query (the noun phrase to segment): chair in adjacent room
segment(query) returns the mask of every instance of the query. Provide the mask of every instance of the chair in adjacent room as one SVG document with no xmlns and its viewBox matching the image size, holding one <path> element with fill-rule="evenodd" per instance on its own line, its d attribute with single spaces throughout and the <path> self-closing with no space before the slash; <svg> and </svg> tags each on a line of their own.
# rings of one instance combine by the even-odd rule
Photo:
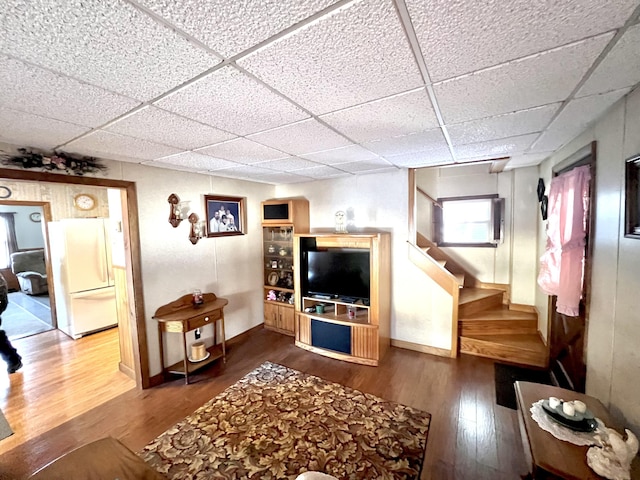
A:
<svg viewBox="0 0 640 480">
<path fill-rule="evenodd" d="M 16 252 L 11 254 L 11 269 L 18 279 L 22 293 L 23 292 L 30 295 L 38 295 L 48 293 L 48 286 L 44 253 L 44 249 L 37 249 L 23 252 Z"/>
</svg>

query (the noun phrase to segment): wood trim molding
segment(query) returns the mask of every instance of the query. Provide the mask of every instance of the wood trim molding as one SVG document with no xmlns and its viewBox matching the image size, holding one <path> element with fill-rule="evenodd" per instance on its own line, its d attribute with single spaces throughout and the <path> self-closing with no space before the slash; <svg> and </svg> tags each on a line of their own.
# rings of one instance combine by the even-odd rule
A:
<svg viewBox="0 0 640 480">
<path fill-rule="evenodd" d="M 452 351 L 436 347 L 429 346 L 406 341 L 391 339 L 391 346 L 395 347 L 419 352 L 443 357 L 455 357 L 455 354 L 452 355 Z"/>
<path fill-rule="evenodd" d="M 132 325 L 132 333 L 131 340 L 133 346 L 136 384 L 138 388 L 148 388 L 152 386 L 149 371 L 148 352 L 143 292 L 143 285 L 140 252 L 140 243 L 136 186 L 135 182 L 105 178 L 60 174 L 4 168 L 0 168 L 0 179 L 33 182 L 45 182 L 62 184 L 86 185 L 122 189 L 126 192 L 126 216 L 124 224 L 125 236 L 129 241 L 131 261 L 131 271 L 134 294 L 134 298 L 129 300 L 134 303 L 136 321 Z M 44 206 L 44 216 L 47 221 L 51 220 L 50 206 L 47 202 Z"/>
</svg>

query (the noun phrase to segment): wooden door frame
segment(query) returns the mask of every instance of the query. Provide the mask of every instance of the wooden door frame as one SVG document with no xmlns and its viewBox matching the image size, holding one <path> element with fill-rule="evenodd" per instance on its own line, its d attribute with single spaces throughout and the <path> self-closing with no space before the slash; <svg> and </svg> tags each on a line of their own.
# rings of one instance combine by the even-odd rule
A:
<svg viewBox="0 0 640 480">
<path fill-rule="evenodd" d="M 128 224 L 131 270 L 134 296 L 133 300 L 135 307 L 135 322 L 132 323 L 131 338 L 133 349 L 135 381 L 138 388 L 148 388 L 152 386 L 149 371 L 148 352 L 145 313 L 144 308 L 139 229 L 136 182 L 103 178 L 64 175 L 42 172 L 0 168 L 0 180 L 11 180 L 27 182 L 42 182 L 93 186 L 122 189 L 126 191 L 126 215 L 124 219 Z"/>
<path fill-rule="evenodd" d="M 590 311 L 591 289 L 591 282 L 593 259 L 594 240 L 592 236 L 594 230 L 597 195 L 596 188 L 597 158 L 597 141 L 592 142 L 552 167 L 552 177 L 555 177 L 572 169 L 584 165 L 590 165 L 588 221 L 585 234 L 586 239 L 583 282 L 585 314 L 585 322 L 583 340 L 583 357 L 586 365 L 586 352 L 589 327 Z M 548 296 L 547 324 L 547 334 L 549 355 L 551 351 L 551 330 L 554 312 L 554 304 L 552 296 Z"/>
</svg>

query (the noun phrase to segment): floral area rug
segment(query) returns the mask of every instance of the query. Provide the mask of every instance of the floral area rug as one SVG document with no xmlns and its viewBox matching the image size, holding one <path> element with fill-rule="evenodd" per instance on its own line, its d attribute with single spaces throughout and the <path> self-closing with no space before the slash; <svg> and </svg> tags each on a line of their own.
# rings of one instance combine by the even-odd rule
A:
<svg viewBox="0 0 640 480">
<path fill-rule="evenodd" d="M 274 363 L 266 362 L 147 445 L 139 455 L 148 463 L 170 479 L 294 479 L 304 471 L 320 471 L 342 479 L 415 479 L 419 477 L 423 461 L 431 415 L 420 410 L 394 403 Z"/>
</svg>

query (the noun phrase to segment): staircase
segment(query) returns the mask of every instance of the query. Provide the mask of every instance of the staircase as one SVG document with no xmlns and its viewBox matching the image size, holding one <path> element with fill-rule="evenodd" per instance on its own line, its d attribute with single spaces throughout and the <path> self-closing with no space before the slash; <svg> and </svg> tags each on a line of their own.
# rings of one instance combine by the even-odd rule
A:
<svg viewBox="0 0 640 480">
<path fill-rule="evenodd" d="M 409 255 L 415 263 L 443 288 L 451 293 L 453 301 L 458 303 L 457 318 L 452 320 L 458 325 L 458 352 L 529 366 L 546 368 L 548 361 L 548 352 L 537 331 L 537 315 L 533 307 L 523 306 L 509 306 L 507 286 L 492 285 L 488 288 L 469 274 L 456 262 L 451 259 L 433 243 L 419 235 L 419 246 Z"/>
</svg>

